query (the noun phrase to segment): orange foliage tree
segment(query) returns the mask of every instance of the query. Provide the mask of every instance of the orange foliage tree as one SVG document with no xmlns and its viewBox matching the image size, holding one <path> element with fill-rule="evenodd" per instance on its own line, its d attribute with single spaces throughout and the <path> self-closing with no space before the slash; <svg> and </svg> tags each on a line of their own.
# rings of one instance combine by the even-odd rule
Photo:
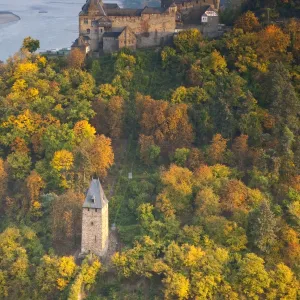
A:
<svg viewBox="0 0 300 300">
<path fill-rule="evenodd" d="M 66 247 L 71 247 L 75 244 L 77 239 L 80 235 L 81 229 L 81 210 L 82 204 L 84 200 L 84 195 L 80 193 L 76 193 L 70 190 L 67 191 L 67 192 L 54 199 L 51 211 L 52 237 L 54 241 L 59 242 L 65 243 Z"/>
<path fill-rule="evenodd" d="M 236 209 L 245 209 L 246 207 L 246 202 L 248 194 L 248 192 L 247 188 L 241 181 L 237 180 L 230 180 L 224 187 L 222 192 L 221 201 L 221 206 L 224 211 L 227 211 L 232 212 Z"/>
<path fill-rule="evenodd" d="M 114 155 L 113 150 L 111 144 L 111 139 L 106 137 L 103 135 L 100 135 L 96 136 L 95 140 L 88 149 L 91 165 L 94 173 L 101 177 L 105 177 L 107 174 L 108 169 L 113 165 L 114 159 Z"/>
<path fill-rule="evenodd" d="M 221 134 L 217 134 L 215 135 L 214 136 L 211 145 L 209 146 L 208 153 L 210 160 L 214 163 L 216 163 L 223 162 L 224 158 L 224 156 L 227 146 L 227 139 L 224 139 Z"/>
<path fill-rule="evenodd" d="M 84 52 L 77 48 L 73 49 L 72 49 L 68 57 L 68 64 L 70 68 L 79 68 L 83 67 L 85 59 L 85 54 Z"/>
<path fill-rule="evenodd" d="M 266 61 L 271 60 L 275 60 L 280 59 L 286 56 L 287 49 L 290 44 L 290 39 L 289 35 L 284 33 L 280 28 L 275 25 L 269 25 L 259 33 L 258 38 L 258 44 L 257 51 L 258 55 L 262 57 Z"/>
<path fill-rule="evenodd" d="M 45 183 L 41 176 L 35 171 L 32 171 L 26 180 L 26 184 L 28 191 L 29 196 L 31 204 L 31 208 L 40 208 L 39 197 L 41 189 L 45 186 Z"/>
<path fill-rule="evenodd" d="M 189 122 L 187 111 L 187 105 L 183 104 L 172 105 L 165 101 L 151 99 L 151 97 L 138 94 L 136 99 L 137 103 L 138 115 L 141 128 L 141 133 L 148 136 L 152 136 L 156 145 L 169 147 L 174 150 L 177 148 L 181 148 L 189 146 L 193 140 L 194 136 L 192 126 Z"/>
<path fill-rule="evenodd" d="M 234 28 L 238 28 L 243 30 L 245 33 L 254 31 L 258 29 L 260 25 L 258 19 L 253 12 L 249 11 L 247 11 L 247 12 L 240 16 L 235 23 Z"/>
</svg>

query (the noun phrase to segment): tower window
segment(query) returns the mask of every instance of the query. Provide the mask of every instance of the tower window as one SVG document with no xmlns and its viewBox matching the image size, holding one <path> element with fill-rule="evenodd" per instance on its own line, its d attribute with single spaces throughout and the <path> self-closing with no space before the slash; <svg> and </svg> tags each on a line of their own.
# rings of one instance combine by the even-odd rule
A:
<svg viewBox="0 0 300 300">
<path fill-rule="evenodd" d="M 95 209 L 95 212 L 97 212 L 97 209 Z"/>
<path fill-rule="evenodd" d="M 88 19 L 86 18 L 84 18 L 84 24 L 88 24 Z"/>
<path fill-rule="evenodd" d="M 94 222 L 91 222 L 92 227 L 94 224 Z"/>
<path fill-rule="evenodd" d="M 89 211 L 90 211 L 89 207 L 88 210 Z"/>
</svg>

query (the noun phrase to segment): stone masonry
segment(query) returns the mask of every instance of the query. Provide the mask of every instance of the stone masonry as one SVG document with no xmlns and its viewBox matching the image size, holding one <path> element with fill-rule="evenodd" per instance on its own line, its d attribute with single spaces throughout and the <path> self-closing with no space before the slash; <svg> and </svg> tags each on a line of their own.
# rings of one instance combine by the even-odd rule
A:
<svg viewBox="0 0 300 300">
<path fill-rule="evenodd" d="M 82 254 L 93 253 L 99 256 L 103 256 L 106 254 L 108 246 L 109 227 L 108 222 L 108 202 L 105 195 L 101 185 L 99 179 L 92 179 L 89 189 L 87 193 L 85 201 L 83 205 L 82 218 L 82 233 L 81 252 Z"/>
<path fill-rule="evenodd" d="M 85 53 L 106 53 L 115 52 L 125 47 L 135 50 L 135 49 L 162 46 L 170 43 L 179 25 L 186 24 L 200 24 L 203 12 L 210 6 L 217 11 L 219 8 L 219 0 L 161 0 L 161 7 L 145 7 L 141 9 L 129 8 L 121 8 L 116 4 L 111 3 L 107 4 L 102 2 L 102 0 L 87 0 L 79 15 L 79 37 L 71 48 L 79 48 Z"/>
</svg>

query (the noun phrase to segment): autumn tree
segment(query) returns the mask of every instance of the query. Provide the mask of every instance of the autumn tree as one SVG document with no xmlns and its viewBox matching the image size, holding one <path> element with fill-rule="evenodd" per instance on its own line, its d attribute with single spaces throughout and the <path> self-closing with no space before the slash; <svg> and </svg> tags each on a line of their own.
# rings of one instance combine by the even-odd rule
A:
<svg viewBox="0 0 300 300">
<path fill-rule="evenodd" d="M 0 234 L 0 298 L 8 298 L 12 299 L 21 298 L 26 298 L 26 292 L 28 292 L 29 282 L 29 263 L 28 254 L 22 242 L 23 239 L 20 230 L 16 228 L 8 228 Z"/>
<path fill-rule="evenodd" d="M 164 146 L 173 149 L 184 147 L 190 145 L 194 138 L 193 129 L 189 121 L 187 110 L 187 105 L 183 104 L 171 105 L 164 101 L 155 101 L 148 96 L 144 97 L 139 93 L 136 98 L 138 111 L 139 120 L 141 127 L 141 133 L 148 136 L 153 136 L 155 144 L 159 146 Z"/>
<path fill-rule="evenodd" d="M 270 271 L 270 277 L 271 281 L 269 290 L 267 294 L 268 299 L 284 299 L 282 298 L 291 299 L 297 299 L 297 292 L 298 294 L 300 288 L 299 283 L 291 269 L 284 264 L 282 263 L 278 263 L 280 264 L 277 264 L 275 269 Z"/>
<path fill-rule="evenodd" d="M 3 159 L 0 158 L 0 201 L 2 204 L 2 199 L 6 193 L 7 191 L 7 185 L 8 175 L 5 169 L 4 163 Z"/>
<path fill-rule="evenodd" d="M 142 160 L 143 160 L 145 164 L 150 165 L 156 162 L 159 156 L 160 152 L 160 147 L 156 145 L 155 146 L 154 138 L 151 136 L 146 136 L 142 134 L 141 133 L 139 138 L 140 154 Z"/>
<path fill-rule="evenodd" d="M 257 54 L 261 56 L 265 61 L 271 60 L 274 61 L 280 59 L 284 59 L 286 55 L 288 46 L 290 45 L 290 40 L 289 35 L 285 34 L 280 28 L 275 25 L 269 25 L 259 33 L 259 37 L 257 50 Z"/>
<path fill-rule="evenodd" d="M 224 139 L 221 134 L 214 135 L 214 136 L 210 146 L 209 145 L 208 153 L 209 159 L 214 163 L 218 163 L 223 162 L 226 149 L 227 145 L 227 139 Z"/>
<path fill-rule="evenodd" d="M 192 193 L 193 182 L 192 179 L 193 175 L 191 171 L 186 168 L 180 167 L 174 164 L 172 164 L 169 169 L 161 173 L 161 178 L 162 182 L 165 186 L 164 190 L 162 194 L 169 198 L 174 208 L 179 212 L 181 212 L 187 209 L 190 202 L 190 197 Z M 161 200 L 159 194 L 157 200 Z"/>
<path fill-rule="evenodd" d="M 216 74 L 221 74 L 226 70 L 227 64 L 226 60 L 218 51 L 214 50 L 210 55 L 204 58 L 203 62 L 205 67 L 207 68 Z"/>
<path fill-rule="evenodd" d="M 236 279 L 239 284 L 239 288 L 242 294 L 246 297 L 250 299 L 258 299 L 265 294 L 270 285 L 270 279 L 268 274 L 264 266 L 264 260 L 253 253 L 249 253 L 239 262 L 239 268 Z"/>
<path fill-rule="evenodd" d="M 80 235 L 81 229 L 81 207 L 84 200 L 84 194 L 76 193 L 70 190 L 67 191 L 67 192 L 55 198 L 52 204 L 51 215 L 51 223 L 52 235 L 53 241 L 63 243 L 67 247 L 71 247 L 75 245 Z"/>
<path fill-rule="evenodd" d="M 247 202 L 248 190 L 244 183 L 238 180 L 229 180 L 223 188 L 222 192 L 221 201 L 221 206 L 224 211 L 227 211 L 232 212 L 236 209 L 246 209 L 247 207 Z"/>
<path fill-rule="evenodd" d="M 245 33 L 250 32 L 256 31 L 259 27 L 260 25 L 258 19 L 252 11 L 247 11 L 247 12 L 240 16 L 235 23 L 234 28 L 238 28 L 242 29 Z"/>
<path fill-rule="evenodd" d="M 36 212 L 40 209 L 41 205 L 39 199 L 41 189 L 45 187 L 45 183 L 43 179 L 36 171 L 32 171 L 26 180 L 26 185 L 28 190 L 30 201 L 30 208 Z"/>
<path fill-rule="evenodd" d="M 34 39 L 29 36 L 27 37 L 23 40 L 22 48 L 24 49 L 28 49 L 27 50 L 32 53 L 36 51 L 39 47 L 40 49 L 40 44 L 39 40 Z"/>
<path fill-rule="evenodd" d="M 36 288 L 34 292 L 38 300 L 44 297 L 43 299 L 53 299 L 53 297 L 58 296 L 60 291 L 62 291 L 66 289 L 69 283 L 74 277 L 76 273 L 76 264 L 73 256 L 65 256 L 59 257 L 55 256 L 45 255 L 41 260 L 41 262 L 36 270 L 35 276 Z"/>
<path fill-rule="evenodd" d="M 74 48 L 76 49 L 72 49 L 68 57 L 68 64 L 70 68 L 82 68 L 84 64 L 85 58 L 85 53 L 81 50 L 78 48 Z"/>
<path fill-rule="evenodd" d="M 196 51 L 200 47 L 200 43 L 202 40 L 202 36 L 199 30 L 197 29 L 191 29 L 180 32 L 174 39 L 174 43 L 176 48 L 183 53 Z"/>
<path fill-rule="evenodd" d="M 89 147 L 88 151 L 91 164 L 94 173 L 101 177 L 105 177 L 107 174 L 108 169 L 113 165 L 114 161 L 114 155 L 113 150 L 111 144 L 111 139 L 108 138 L 103 135 L 97 135 L 94 141 Z"/>
<path fill-rule="evenodd" d="M 88 292 L 92 286 L 95 282 L 98 274 L 101 269 L 101 264 L 99 260 L 95 255 L 91 254 L 90 253 L 83 261 L 80 267 L 80 269 L 70 289 L 70 292 L 68 296 L 68 300 L 77 300 L 79 296 L 80 297 L 82 292 Z"/>
<path fill-rule="evenodd" d="M 80 145 L 83 141 L 88 142 L 93 141 L 95 137 L 96 132 L 95 128 L 91 125 L 90 125 L 88 121 L 84 120 L 83 120 L 75 123 L 73 130 L 74 130 L 75 138 L 77 144 Z"/>
<path fill-rule="evenodd" d="M 221 214 L 220 213 L 221 211 L 220 207 L 219 196 L 215 194 L 212 188 L 206 187 L 198 192 L 198 193 L 195 200 L 196 208 L 196 213 L 197 215 L 202 217 Z"/>
</svg>

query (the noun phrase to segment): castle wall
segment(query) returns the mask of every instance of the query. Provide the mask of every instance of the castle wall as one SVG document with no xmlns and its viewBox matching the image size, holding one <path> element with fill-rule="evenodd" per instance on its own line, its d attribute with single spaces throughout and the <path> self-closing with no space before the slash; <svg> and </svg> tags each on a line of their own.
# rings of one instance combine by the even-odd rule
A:
<svg viewBox="0 0 300 300">
<path fill-rule="evenodd" d="M 133 31 L 127 27 L 126 27 L 124 31 L 121 34 L 118 39 L 119 41 L 119 49 L 123 48 L 124 47 L 134 50 L 136 49 L 136 46 L 137 42 L 136 37 Z"/>
<path fill-rule="evenodd" d="M 109 16 L 113 27 L 124 27 L 128 26 L 136 34 L 137 40 L 137 48 L 149 47 L 153 46 L 157 46 L 161 45 L 162 40 L 168 40 L 174 33 L 176 27 L 175 12 L 160 14 L 145 14 L 141 16 L 127 17 L 113 16 Z"/>
<path fill-rule="evenodd" d="M 111 37 L 104 37 L 103 40 L 103 52 L 106 53 L 110 53 L 115 52 L 119 50 L 119 43 L 118 39 Z"/>
<path fill-rule="evenodd" d="M 91 252 L 97 255 L 102 256 L 106 253 L 108 245 L 108 205 L 106 205 L 101 209 L 83 208 L 82 223 L 82 234 L 81 253 L 87 253 Z"/>
</svg>

